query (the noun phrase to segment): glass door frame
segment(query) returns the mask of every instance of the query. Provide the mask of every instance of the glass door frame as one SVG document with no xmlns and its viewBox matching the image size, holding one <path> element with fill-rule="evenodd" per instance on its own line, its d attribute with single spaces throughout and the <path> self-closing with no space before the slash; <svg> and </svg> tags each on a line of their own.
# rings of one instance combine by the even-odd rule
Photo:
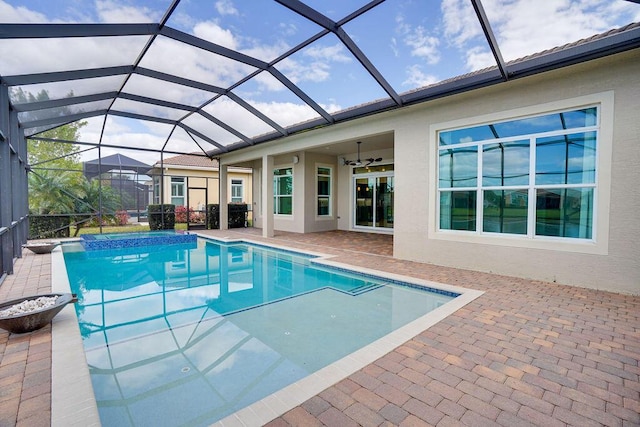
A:
<svg viewBox="0 0 640 427">
<path fill-rule="evenodd" d="M 351 186 L 350 191 L 352 203 L 351 220 L 351 227 L 355 230 L 365 230 L 383 233 L 393 233 L 394 227 L 389 227 L 377 226 L 376 224 L 378 221 L 377 215 L 378 213 L 376 208 L 378 201 L 379 194 L 378 193 L 377 179 L 382 178 L 394 178 L 394 172 L 392 164 L 389 164 L 391 170 L 385 171 L 374 171 L 367 173 L 354 173 L 354 170 L 351 171 Z M 358 211 L 357 179 L 374 179 L 372 202 L 371 200 L 372 218 L 372 225 L 357 225 Z M 393 201 L 392 203 L 392 210 L 393 208 Z"/>
</svg>

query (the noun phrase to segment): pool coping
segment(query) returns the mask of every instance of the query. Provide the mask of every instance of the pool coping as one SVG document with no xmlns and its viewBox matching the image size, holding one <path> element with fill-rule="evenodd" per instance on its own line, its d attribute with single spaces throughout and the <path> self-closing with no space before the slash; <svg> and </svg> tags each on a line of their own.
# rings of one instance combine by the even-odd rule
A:
<svg viewBox="0 0 640 427">
<path fill-rule="evenodd" d="M 219 427 L 263 425 L 292 409 L 336 383 L 370 364 L 482 295 L 483 291 L 459 287 L 332 261 L 335 256 L 278 245 L 267 244 L 244 238 L 223 239 L 195 233 L 201 238 L 226 243 L 245 243 L 295 253 L 314 256 L 313 262 L 322 266 L 388 279 L 393 282 L 400 282 L 459 294 L 459 296 L 404 326 L 343 358 L 212 424 Z M 75 308 L 70 303 L 57 315 L 52 324 L 52 363 L 51 426 L 100 426 L 101 424 L 78 324 Z M 69 293 L 70 289 L 62 248 L 58 247 L 51 254 L 52 292 Z"/>
</svg>

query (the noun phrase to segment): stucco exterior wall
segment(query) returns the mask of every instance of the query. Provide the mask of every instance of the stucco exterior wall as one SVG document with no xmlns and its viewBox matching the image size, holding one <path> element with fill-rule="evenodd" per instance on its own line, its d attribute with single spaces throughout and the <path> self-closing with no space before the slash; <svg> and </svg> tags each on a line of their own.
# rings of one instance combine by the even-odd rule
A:
<svg viewBox="0 0 640 427">
<path fill-rule="evenodd" d="M 190 208 L 197 209 L 204 204 L 219 203 L 219 177 L 217 169 L 213 170 L 190 169 L 184 168 L 170 167 L 165 169 L 164 184 L 164 203 L 171 203 L 171 177 L 187 177 L 190 190 L 188 191 Z M 231 195 L 231 180 L 242 180 L 244 193 L 243 198 L 245 203 L 252 204 L 253 198 L 252 174 L 247 172 L 240 172 L 236 170 L 229 170 L 227 176 L 227 194 L 230 199 Z M 207 201 L 204 200 L 204 192 L 202 188 L 207 188 Z"/>
<path fill-rule="evenodd" d="M 337 169 L 336 157 L 309 152 L 304 155 L 304 165 L 307 177 L 305 183 L 305 198 L 304 202 L 305 218 L 305 223 L 304 228 L 305 232 L 316 232 L 334 230 L 337 228 L 337 219 L 338 205 L 336 196 L 337 188 L 337 179 L 336 175 Z M 317 167 L 329 167 L 332 171 L 331 194 L 332 198 L 331 207 L 331 215 L 318 217 L 317 213 Z"/>
<path fill-rule="evenodd" d="M 640 193 L 637 189 L 640 177 L 640 52 L 636 50 L 497 85 L 300 134 L 225 155 L 222 159 L 228 163 L 254 161 L 259 167 L 263 155 L 275 155 L 276 165 L 290 164 L 293 153 L 302 161 L 294 166 L 296 218 L 285 222 L 276 218 L 275 229 L 302 232 L 313 230 L 310 206 L 315 196 L 312 186 L 315 179 L 312 156 L 307 150 L 344 141 L 354 141 L 367 135 L 392 133 L 395 186 L 394 256 L 398 258 L 613 291 L 640 294 Z M 439 125 L 457 123 L 479 124 L 498 117 L 508 119 L 589 104 L 602 101 L 602 121 L 598 151 L 598 179 L 595 242 L 567 243 L 560 240 L 530 239 L 483 236 L 447 239 L 436 228 L 437 223 L 435 169 L 437 155 L 435 133 Z M 336 171 L 337 228 L 351 230 L 350 177 L 349 168 L 338 165 Z M 306 212 L 306 219 L 298 215 L 299 208 Z M 301 189 L 300 179 L 307 179 Z M 310 167 L 311 173 L 300 173 Z M 254 183 L 259 171 L 254 170 Z M 307 200 L 300 206 L 301 197 Z"/>
<path fill-rule="evenodd" d="M 396 119 L 395 155 L 396 159 L 396 226 L 394 232 L 394 256 L 399 258 L 575 285 L 638 294 L 640 290 L 640 196 L 636 188 L 640 178 L 640 127 L 640 53 L 636 51 L 536 76 L 426 104 Z M 572 99 L 579 100 L 594 94 L 610 97 L 613 105 L 612 117 L 603 116 L 603 134 L 609 126 L 613 137 L 609 142 L 601 135 L 602 144 L 612 143 L 610 147 L 600 146 L 598 198 L 610 199 L 597 214 L 596 244 L 569 248 L 560 243 L 548 242 L 537 247 L 521 247 L 501 239 L 494 241 L 490 238 L 461 241 L 437 239 L 434 182 L 435 148 L 433 125 L 460 119 L 473 119 L 495 112 L 526 111 L 530 106 L 547 105 L 551 108 Z"/>
</svg>

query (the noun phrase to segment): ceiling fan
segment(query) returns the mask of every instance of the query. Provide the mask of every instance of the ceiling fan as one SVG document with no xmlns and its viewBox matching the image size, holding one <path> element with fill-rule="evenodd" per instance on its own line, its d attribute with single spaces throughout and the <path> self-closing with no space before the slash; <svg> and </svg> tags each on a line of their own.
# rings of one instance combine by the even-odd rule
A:
<svg viewBox="0 0 640 427">
<path fill-rule="evenodd" d="M 382 157 L 376 158 L 369 158 L 361 160 L 360 157 L 360 147 L 361 141 L 357 141 L 357 160 L 350 160 L 344 159 L 344 165 L 356 166 L 360 166 L 364 167 L 368 166 L 373 163 L 382 161 Z"/>
</svg>

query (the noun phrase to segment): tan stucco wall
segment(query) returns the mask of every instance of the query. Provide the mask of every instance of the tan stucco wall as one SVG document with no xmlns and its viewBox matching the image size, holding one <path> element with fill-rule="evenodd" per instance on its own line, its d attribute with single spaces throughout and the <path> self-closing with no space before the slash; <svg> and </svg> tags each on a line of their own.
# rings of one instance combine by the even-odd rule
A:
<svg viewBox="0 0 640 427">
<path fill-rule="evenodd" d="M 314 198 L 315 192 L 308 193 L 315 178 L 307 149 L 382 133 L 393 134 L 393 157 L 395 164 L 395 203 L 394 256 L 398 258 L 600 289 L 640 294 L 640 192 L 637 188 L 640 176 L 640 50 L 636 50 L 466 93 L 296 135 L 235 152 L 222 157 L 228 164 L 259 159 L 264 155 L 276 155 L 276 165 L 291 164 L 291 154 L 297 154 L 302 160 L 294 169 L 296 198 L 305 197 Z M 599 148 L 597 232 L 596 241 L 580 244 L 537 240 L 494 238 L 484 236 L 454 240 L 444 238 L 435 228 L 435 128 L 444 123 L 479 123 L 494 116 L 507 118 L 592 103 L 595 98 L 603 101 L 603 121 Z M 350 176 L 347 169 L 337 165 L 337 228 L 351 230 Z M 292 221 L 275 221 L 276 229 L 301 232 L 313 230 L 297 215 Z M 307 180 L 304 191 L 299 192 L 299 179 L 305 176 Z M 311 201 L 301 208 L 313 216 L 314 210 L 307 211 Z M 298 212 L 300 200 L 296 200 L 294 209 Z M 299 175 L 307 167 L 312 173 Z M 261 159 L 253 163 L 260 167 Z"/>
<path fill-rule="evenodd" d="M 188 187 L 207 188 L 207 201 L 204 200 L 204 191 L 199 189 L 193 189 L 189 191 L 189 203 L 191 208 L 197 209 L 199 203 L 209 204 L 214 203 L 219 203 L 219 175 L 217 170 L 197 170 L 168 167 L 165 169 L 164 184 L 164 203 L 171 203 L 171 177 L 188 177 Z M 234 179 L 239 179 L 243 181 L 244 187 L 244 202 L 251 205 L 253 200 L 252 174 L 249 172 L 241 172 L 230 170 L 227 175 L 227 194 L 230 199 L 231 195 L 231 181 Z"/>
</svg>

